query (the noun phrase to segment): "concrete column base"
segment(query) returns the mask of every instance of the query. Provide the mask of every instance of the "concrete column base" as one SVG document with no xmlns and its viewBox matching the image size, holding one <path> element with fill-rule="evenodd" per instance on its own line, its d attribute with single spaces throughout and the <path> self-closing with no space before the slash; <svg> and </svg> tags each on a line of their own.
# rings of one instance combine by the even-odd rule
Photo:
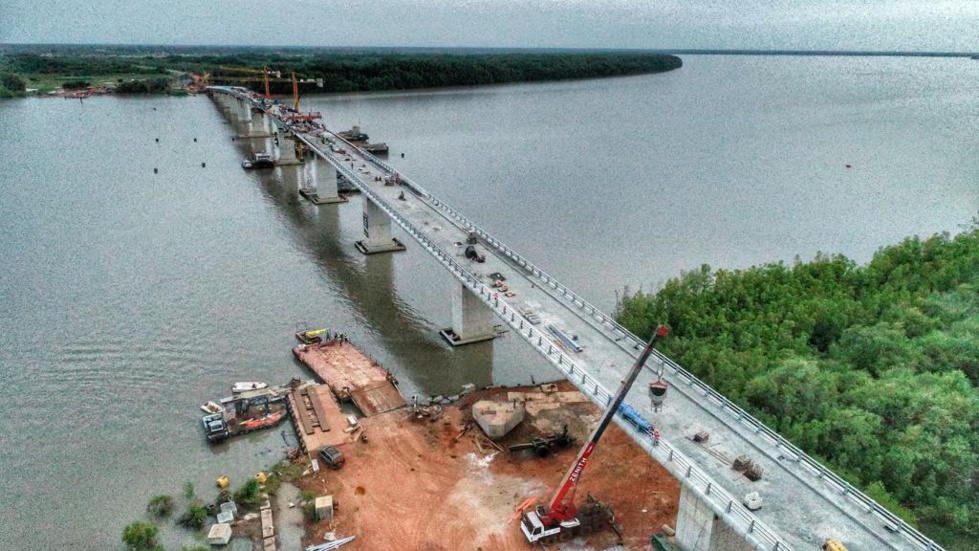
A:
<svg viewBox="0 0 979 551">
<path fill-rule="evenodd" d="M 377 244 L 371 243 L 367 240 L 356 241 L 355 244 L 357 250 L 366 255 L 404 251 L 406 248 L 402 242 L 396 238 L 392 238 L 390 243 L 386 244 Z"/>
<path fill-rule="evenodd" d="M 329 204 L 348 203 L 348 198 L 341 196 L 320 196 L 315 189 L 300 189 L 299 194 L 314 204 L 319 205 Z M 388 251 L 377 251 L 380 252 L 390 252 Z M 359 242 L 357 242 L 359 251 Z M 403 246 L 401 250 L 405 250 Z M 373 254 L 369 253 L 365 252 L 365 254 Z"/>
<path fill-rule="evenodd" d="M 459 335 L 451 328 L 443 328 L 439 333 L 451 346 L 461 346 L 492 340 L 498 336 L 496 332 L 489 334 L 477 335 L 464 338 Z"/>
<path fill-rule="evenodd" d="M 272 136 L 271 134 L 253 135 L 246 133 L 238 134 L 236 136 L 237 139 L 266 139 Z"/>
<path fill-rule="evenodd" d="M 452 327 L 440 330 L 440 334 L 453 346 L 459 346 L 493 339 L 497 337 L 498 333 L 494 324 L 496 320 L 493 310 L 481 301 L 479 297 L 468 288 L 460 283 L 454 286 L 452 292 Z"/>
</svg>

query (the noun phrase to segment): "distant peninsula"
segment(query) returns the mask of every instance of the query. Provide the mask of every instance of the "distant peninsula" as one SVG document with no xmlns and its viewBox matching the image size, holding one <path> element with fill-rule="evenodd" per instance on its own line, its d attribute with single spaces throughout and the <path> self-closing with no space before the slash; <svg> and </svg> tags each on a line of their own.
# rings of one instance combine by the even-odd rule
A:
<svg viewBox="0 0 979 551">
<path fill-rule="evenodd" d="M 154 94 L 196 92 L 209 85 L 237 85 L 263 92 L 267 80 L 271 93 L 286 95 L 293 91 L 293 74 L 301 94 L 406 90 L 613 77 L 663 72 L 681 68 L 683 62 L 678 56 L 661 53 L 635 52 L 452 50 L 354 50 L 229 48 L 173 48 L 70 46 L 7 46 L 0 49 L 0 97 L 14 97 L 29 94 L 103 92 Z"/>
</svg>

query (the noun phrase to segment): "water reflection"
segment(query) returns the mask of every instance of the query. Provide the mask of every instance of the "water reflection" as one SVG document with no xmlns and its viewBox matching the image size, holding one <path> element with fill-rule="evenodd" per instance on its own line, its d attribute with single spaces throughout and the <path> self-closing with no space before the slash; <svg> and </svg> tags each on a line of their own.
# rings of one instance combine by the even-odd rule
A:
<svg viewBox="0 0 979 551">
<path fill-rule="evenodd" d="M 328 281 L 353 309 L 354 313 L 397 361 L 415 387 L 440 389 L 447 392 L 466 383 L 485 385 L 493 383 L 493 342 L 487 342 L 453 350 L 437 338 L 437 329 L 400 296 L 395 280 L 395 264 L 398 254 L 362 255 L 353 248 L 345 245 L 341 209 L 362 209 L 362 200 L 354 196 L 349 203 L 315 206 L 300 197 L 298 191 L 308 169 L 305 165 L 279 166 L 272 171 L 252 171 L 253 180 L 257 181 L 265 199 L 272 204 L 289 224 L 294 245 L 305 252 L 320 268 Z M 251 152 L 264 151 L 270 142 L 258 140 L 238 140 L 243 156 Z M 370 355 L 377 351 L 365 350 Z M 411 292 L 410 287 L 402 292 Z M 443 295 L 448 301 L 448 292 Z"/>
</svg>

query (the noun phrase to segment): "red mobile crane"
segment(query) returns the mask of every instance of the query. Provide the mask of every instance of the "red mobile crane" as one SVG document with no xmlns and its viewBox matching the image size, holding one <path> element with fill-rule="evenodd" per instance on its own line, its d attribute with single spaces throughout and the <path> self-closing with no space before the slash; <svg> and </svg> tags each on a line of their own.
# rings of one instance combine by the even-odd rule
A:
<svg viewBox="0 0 979 551">
<path fill-rule="evenodd" d="M 580 451 L 576 460 L 565 475 L 559 488 L 547 507 L 542 505 L 522 515 L 521 529 L 529 542 L 534 543 L 572 536 L 577 530 L 586 531 L 593 529 L 596 523 L 611 521 L 611 509 L 590 497 L 580 509 L 574 504 L 574 496 L 578 482 L 593 450 L 620 407 L 625 397 L 641 371 L 645 362 L 652 353 L 656 342 L 667 334 L 668 329 L 660 325 L 654 332 L 646 347 L 638 359 L 589 438 Z"/>
</svg>

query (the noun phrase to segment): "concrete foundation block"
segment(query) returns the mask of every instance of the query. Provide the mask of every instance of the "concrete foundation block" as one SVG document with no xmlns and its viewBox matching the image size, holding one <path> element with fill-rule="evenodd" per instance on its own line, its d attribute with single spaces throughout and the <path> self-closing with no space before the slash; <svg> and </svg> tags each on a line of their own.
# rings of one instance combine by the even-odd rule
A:
<svg viewBox="0 0 979 551">
<path fill-rule="evenodd" d="M 235 516 L 229 511 L 218 513 L 217 518 L 218 523 L 225 523 L 229 524 L 233 522 Z"/>
<path fill-rule="evenodd" d="M 316 519 L 331 522 L 333 518 L 334 508 L 333 498 L 331 494 L 326 496 L 321 496 L 316 498 L 314 504 L 314 513 Z"/>
<path fill-rule="evenodd" d="M 220 504 L 220 512 L 231 512 L 233 516 L 237 516 L 238 512 L 236 504 L 234 501 L 229 501 Z"/>
<path fill-rule="evenodd" d="M 473 416 L 476 422 L 487 436 L 492 439 L 497 439 L 503 437 L 519 424 L 525 418 L 525 408 L 521 402 L 499 402 L 483 400 L 473 404 Z"/>
<path fill-rule="evenodd" d="M 230 524 L 226 523 L 213 524 L 208 533 L 208 543 L 213 546 L 218 545 L 227 545 L 232 536 L 232 529 Z"/>
</svg>

